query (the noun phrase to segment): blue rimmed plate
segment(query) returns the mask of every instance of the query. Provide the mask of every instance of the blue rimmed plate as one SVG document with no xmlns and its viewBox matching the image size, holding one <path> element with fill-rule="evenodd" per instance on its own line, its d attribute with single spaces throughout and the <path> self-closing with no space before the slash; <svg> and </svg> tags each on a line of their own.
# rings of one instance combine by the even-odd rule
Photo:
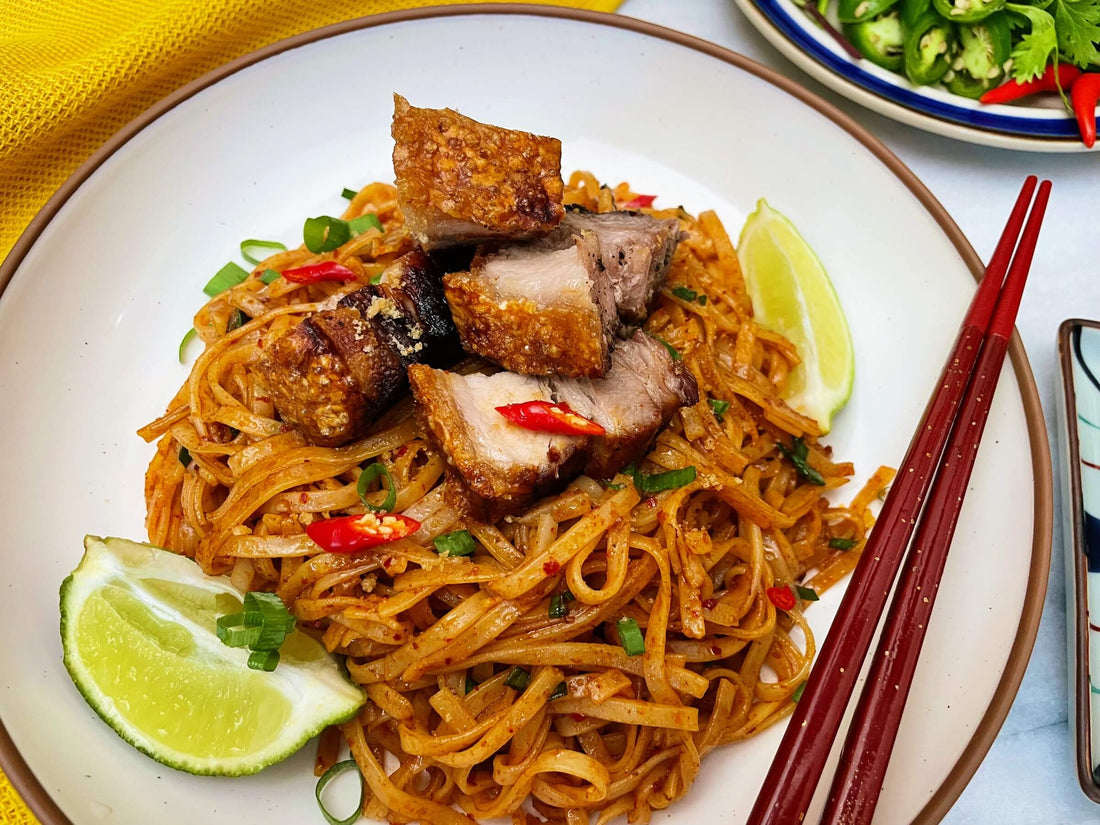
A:
<svg viewBox="0 0 1100 825">
<path fill-rule="evenodd" d="M 906 78 L 881 68 L 865 60 L 855 61 L 792 0 L 734 0 L 751 24 L 785 56 L 816 79 L 841 95 L 887 117 L 933 133 L 987 146 L 1041 152 L 1064 152 L 1087 151 L 1080 139 L 1075 121 L 1068 116 L 1058 100 L 1042 100 L 1026 105 L 984 105 L 937 88 L 913 86 Z"/>
</svg>

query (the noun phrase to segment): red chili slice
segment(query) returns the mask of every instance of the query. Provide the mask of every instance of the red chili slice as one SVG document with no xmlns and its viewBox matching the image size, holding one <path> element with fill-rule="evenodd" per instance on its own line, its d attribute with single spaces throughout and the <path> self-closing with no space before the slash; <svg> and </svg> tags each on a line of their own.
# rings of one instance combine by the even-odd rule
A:
<svg viewBox="0 0 1100 825">
<path fill-rule="evenodd" d="M 300 284 L 309 284 L 334 281 L 339 282 L 345 282 L 356 280 L 357 276 L 352 270 L 334 261 L 329 261 L 290 269 L 283 271 L 281 276 L 288 281 Z"/>
<path fill-rule="evenodd" d="M 419 522 L 405 515 L 370 512 L 360 516 L 346 516 L 315 522 L 307 526 L 306 532 L 313 541 L 327 551 L 337 553 L 354 553 L 404 538 L 416 532 L 420 526 Z"/>
<path fill-rule="evenodd" d="M 634 198 L 620 205 L 620 209 L 635 209 L 651 207 L 657 196 L 655 195 L 636 195 Z"/>
<path fill-rule="evenodd" d="M 793 609 L 796 603 L 796 597 L 789 587 L 784 586 L 782 587 L 769 587 L 766 592 L 768 598 L 776 608 L 787 611 Z"/>
<path fill-rule="evenodd" d="M 575 435 L 605 435 L 605 429 L 600 425 L 572 411 L 567 405 L 541 400 L 530 401 L 495 407 L 496 411 L 512 423 L 529 430 L 554 434 Z"/>
</svg>

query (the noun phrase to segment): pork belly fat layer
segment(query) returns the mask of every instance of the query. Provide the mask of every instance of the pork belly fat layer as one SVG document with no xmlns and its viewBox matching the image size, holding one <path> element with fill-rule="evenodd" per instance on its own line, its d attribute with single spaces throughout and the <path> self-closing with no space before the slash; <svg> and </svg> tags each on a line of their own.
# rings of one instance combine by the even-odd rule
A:
<svg viewBox="0 0 1100 825">
<path fill-rule="evenodd" d="M 427 248 L 499 238 L 523 239 L 545 235 L 559 223 L 563 215 L 562 198 L 564 187 L 560 172 L 561 143 L 556 139 L 479 123 L 450 109 L 426 109 L 413 107 L 402 97 L 396 94 L 392 132 L 395 142 L 393 161 L 399 200 L 409 231 Z"/>
<path fill-rule="evenodd" d="M 410 383 L 426 428 L 448 459 L 448 501 L 463 512 L 483 520 L 492 521 L 518 511 L 536 499 L 564 485 L 583 465 L 584 438 L 538 433 L 511 425 L 494 407 L 533 400 L 550 400 L 551 394 L 547 380 L 504 372 L 489 376 L 474 374 L 465 376 L 433 369 L 424 365 L 412 365 L 408 371 Z"/>
<path fill-rule="evenodd" d="M 479 250 L 468 272 L 450 273 L 444 277 L 445 295 L 464 348 L 520 374 L 601 377 L 610 366 L 610 351 L 614 330 L 618 323 L 611 286 L 599 261 L 599 244 L 593 232 L 563 237 L 559 243 L 507 246 L 495 251 Z"/>
<path fill-rule="evenodd" d="M 612 367 L 604 379 L 551 379 L 551 385 L 555 401 L 569 405 L 575 412 L 603 426 L 607 434 L 592 439 L 589 449 L 590 456 L 584 471 L 589 475 L 601 478 L 609 477 L 626 465 L 643 458 L 658 433 L 679 407 L 698 403 L 698 389 L 694 378 L 681 362 L 673 360 L 665 347 L 652 337 L 639 331 L 629 339 L 619 343 L 612 355 Z"/>
<path fill-rule="evenodd" d="M 570 208 L 555 234 L 593 232 L 599 240 L 601 258 L 610 279 L 619 316 L 627 323 L 639 323 L 645 319 L 666 276 L 681 235 L 679 223 L 676 219 L 659 220 L 643 213 L 620 211 L 599 214 Z"/>
</svg>

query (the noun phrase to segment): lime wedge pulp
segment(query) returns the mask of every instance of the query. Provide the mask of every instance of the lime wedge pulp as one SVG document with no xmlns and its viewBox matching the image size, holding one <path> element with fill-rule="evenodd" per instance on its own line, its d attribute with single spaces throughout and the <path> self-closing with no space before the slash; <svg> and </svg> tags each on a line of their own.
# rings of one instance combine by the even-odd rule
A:
<svg viewBox="0 0 1100 825">
<path fill-rule="evenodd" d="M 84 558 L 61 587 L 61 628 L 64 662 L 78 689 L 94 710 L 127 742 L 161 763 L 195 774 L 242 775 L 256 772 L 291 755 L 326 726 L 349 720 L 364 702 L 363 692 L 345 678 L 337 662 L 316 641 L 297 630 L 284 642 L 278 667 L 271 674 L 247 668 L 248 649 L 226 647 L 216 636 L 215 623 L 219 616 L 241 610 L 244 595 L 224 577 L 207 577 L 193 561 L 158 548 L 121 539 L 86 536 Z"/>
<path fill-rule="evenodd" d="M 850 399 L 854 377 L 854 352 L 847 321 L 831 281 L 817 256 L 790 221 L 761 199 L 743 227 L 738 244 L 738 257 L 757 321 L 763 327 L 783 335 L 795 345 L 802 360 L 789 376 L 781 397 L 793 408 L 818 422 L 823 432 L 829 432 L 833 415 Z"/>
</svg>

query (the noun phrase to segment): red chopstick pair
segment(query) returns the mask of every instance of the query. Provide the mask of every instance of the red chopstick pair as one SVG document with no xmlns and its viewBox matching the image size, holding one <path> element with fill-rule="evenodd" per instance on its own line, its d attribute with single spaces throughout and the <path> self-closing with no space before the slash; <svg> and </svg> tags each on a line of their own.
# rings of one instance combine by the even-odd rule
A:
<svg viewBox="0 0 1100 825">
<path fill-rule="evenodd" d="M 920 523 L 841 756 L 820 825 L 857 825 L 871 821 L 914 673 L 941 576 L 1015 320 L 1050 191 L 1050 181 L 1042 182 L 1021 239 L 1020 231 L 1037 183 L 1032 175 L 1025 182 L 970 307 L 953 348 L 859 562 L 749 818 L 748 825 L 792 825 L 803 822 L 906 549 L 920 516 Z"/>
</svg>

